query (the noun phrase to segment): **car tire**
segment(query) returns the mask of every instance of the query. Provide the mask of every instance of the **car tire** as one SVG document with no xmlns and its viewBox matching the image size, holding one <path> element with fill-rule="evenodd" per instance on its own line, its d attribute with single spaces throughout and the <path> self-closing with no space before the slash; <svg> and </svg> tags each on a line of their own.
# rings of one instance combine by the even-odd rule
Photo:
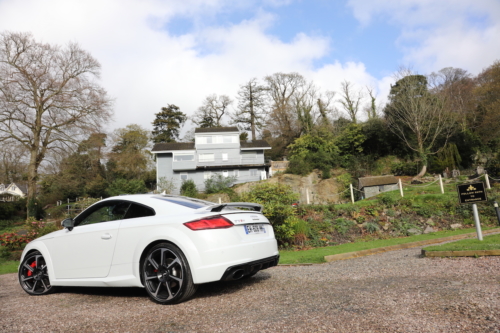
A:
<svg viewBox="0 0 500 333">
<path fill-rule="evenodd" d="M 19 282 L 24 291 L 29 294 L 37 296 L 49 294 L 56 291 L 56 287 L 52 286 L 50 280 L 48 273 L 46 261 L 41 253 L 37 251 L 35 251 L 27 255 L 26 255 L 21 264 L 18 273 Z"/>
<path fill-rule="evenodd" d="M 196 292 L 197 286 L 193 282 L 189 265 L 187 260 L 181 250 L 171 243 L 160 243 L 151 248 L 145 257 L 141 271 L 145 288 L 149 296 L 154 302 L 162 304 L 176 304 L 187 300 Z"/>
</svg>

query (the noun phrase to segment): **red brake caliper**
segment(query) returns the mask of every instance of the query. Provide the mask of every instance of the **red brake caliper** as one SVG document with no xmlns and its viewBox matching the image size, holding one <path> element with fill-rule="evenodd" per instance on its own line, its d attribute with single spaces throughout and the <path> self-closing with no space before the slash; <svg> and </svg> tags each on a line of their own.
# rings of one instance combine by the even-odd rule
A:
<svg viewBox="0 0 500 333">
<path fill-rule="evenodd" d="M 37 267 L 36 266 L 36 261 L 34 261 L 30 266 L 33 268 Z M 32 272 L 30 271 L 29 270 L 27 274 L 28 276 L 28 277 L 32 275 Z"/>
</svg>

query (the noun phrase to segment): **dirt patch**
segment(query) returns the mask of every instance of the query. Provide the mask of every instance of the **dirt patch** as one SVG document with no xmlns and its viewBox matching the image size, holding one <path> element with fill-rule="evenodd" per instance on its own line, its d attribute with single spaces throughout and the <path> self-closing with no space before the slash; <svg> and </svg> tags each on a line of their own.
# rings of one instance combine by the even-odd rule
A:
<svg viewBox="0 0 500 333">
<path fill-rule="evenodd" d="M 298 193 L 300 197 L 299 199 L 300 203 L 306 204 L 309 196 L 309 204 L 328 204 L 346 202 L 346 198 L 342 195 L 346 192 L 340 193 L 344 190 L 343 186 L 338 183 L 335 177 L 328 179 L 321 179 L 321 172 L 314 172 L 306 176 L 302 176 L 289 174 L 279 174 L 267 180 L 262 181 L 258 183 L 278 183 L 290 186 L 293 192 Z M 239 194 L 249 191 L 256 183 L 252 182 L 239 185 L 234 188 L 235 192 Z"/>
</svg>

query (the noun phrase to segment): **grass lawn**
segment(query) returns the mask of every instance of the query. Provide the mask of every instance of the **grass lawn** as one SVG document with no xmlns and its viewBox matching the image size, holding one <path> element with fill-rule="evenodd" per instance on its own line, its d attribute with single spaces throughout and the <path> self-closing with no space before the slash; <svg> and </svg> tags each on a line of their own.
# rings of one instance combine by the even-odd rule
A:
<svg viewBox="0 0 500 333">
<path fill-rule="evenodd" d="M 0 259 L 0 275 L 4 274 L 13 273 L 17 273 L 19 262 L 20 261 L 15 261 Z"/>
<path fill-rule="evenodd" d="M 433 233 L 419 235 L 399 238 L 395 238 L 369 241 L 361 241 L 353 243 L 348 243 L 335 246 L 331 246 L 299 251 L 280 251 L 280 264 L 292 264 L 315 263 L 325 263 L 324 256 L 358 251 L 363 250 L 372 249 L 394 245 L 426 240 L 433 239 L 462 234 L 475 232 L 475 228 L 471 228 L 469 229 L 462 229 L 450 231 L 441 231 Z M 493 228 L 483 228 L 483 230 L 491 229 Z"/>
<path fill-rule="evenodd" d="M 424 248 L 427 251 L 459 251 L 482 250 L 500 250 L 500 233 L 495 235 L 485 236 L 482 241 L 475 239 L 467 239 L 441 245 L 431 246 Z"/>
</svg>

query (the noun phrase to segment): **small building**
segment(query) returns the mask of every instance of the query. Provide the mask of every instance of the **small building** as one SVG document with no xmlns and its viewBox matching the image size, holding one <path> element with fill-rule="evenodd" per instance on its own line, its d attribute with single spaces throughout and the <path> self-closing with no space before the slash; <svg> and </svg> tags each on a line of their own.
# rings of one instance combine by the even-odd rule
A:
<svg viewBox="0 0 500 333">
<path fill-rule="evenodd" d="M 205 190 L 205 181 L 213 176 L 218 174 L 224 177 L 234 177 L 234 184 L 266 179 L 268 166 L 264 162 L 264 150 L 272 148 L 265 140 L 239 141 L 239 131 L 237 127 L 220 127 L 218 128 L 195 128 L 195 141 L 184 143 L 156 143 L 151 152 L 156 155 L 157 183 L 163 178 L 174 183 L 175 187 L 174 194 L 178 194 L 183 181 L 192 179 L 200 192 Z"/>
<path fill-rule="evenodd" d="M 361 193 L 363 199 L 371 197 L 383 192 L 397 190 L 399 179 L 392 175 L 386 175 L 388 176 L 383 176 L 363 177 L 358 179 L 358 188 Z"/>
<path fill-rule="evenodd" d="M 4 184 L 0 184 L 0 195 L 2 198 L 1 202 L 2 201 L 13 201 L 26 196 L 27 194 L 27 186 L 19 184 L 19 185 L 15 183 L 11 183 L 10 185 L 6 186 Z"/>
</svg>

